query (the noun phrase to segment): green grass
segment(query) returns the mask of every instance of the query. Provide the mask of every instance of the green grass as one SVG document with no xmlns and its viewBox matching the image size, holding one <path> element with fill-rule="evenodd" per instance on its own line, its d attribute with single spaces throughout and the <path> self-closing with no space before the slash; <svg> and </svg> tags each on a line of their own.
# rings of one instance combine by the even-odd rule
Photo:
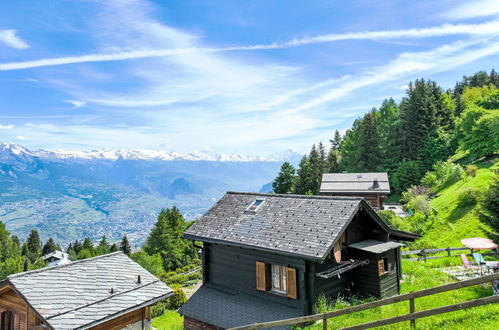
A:
<svg viewBox="0 0 499 330">
<path fill-rule="evenodd" d="M 183 330 L 183 316 L 182 316 L 175 311 L 167 311 L 161 316 L 153 319 L 152 326 L 159 330 Z"/>
<path fill-rule="evenodd" d="M 416 320 L 417 329 L 496 329 L 499 322 L 499 304 L 493 304 L 429 317 Z M 440 270 L 431 267 L 439 264 L 426 264 L 422 262 L 403 261 L 404 280 L 401 285 L 401 293 L 407 293 L 453 282 L 452 278 Z M 408 301 L 398 303 L 342 316 L 329 320 L 328 325 L 331 330 L 381 319 L 406 314 L 409 310 Z M 416 310 L 424 310 L 457 303 L 491 295 L 492 291 L 489 284 L 485 286 L 475 286 L 438 294 L 427 297 L 417 298 L 415 302 Z M 343 301 L 328 306 L 322 306 L 321 311 L 342 309 L 351 305 Z M 408 321 L 396 324 L 377 328 L 378 329 L 407 329 L 409 325 Z M 303 329 L 322 329 L 322 324 L 314 324 Z"/>
<path fill-rule="evenodd" d="M 462 238 L 482 236 L 487 238 L 490 228 L 480 222 L 477 210 L 478 206 L 459 206 L 459 196 L 465 190 L 471 188 L 481 192 L 485 191 L 492 181 L 493 176 L 493 172 L 499 170 L 499 163 L 496 159 L 482 163 L 476 164 L 479 168 L 475 176 L 464 180 L 460 180 L 446 187 L 438 192 L 438 196 L 431 201 L 431 206 L 438 212 L 437 217 L 444 220 L 441 224 L 437 224 L 425 233 L 423 238 L 420 239 L 410 248 L 453 247 L 463 246 L 460 242 Z"/>
</svg>

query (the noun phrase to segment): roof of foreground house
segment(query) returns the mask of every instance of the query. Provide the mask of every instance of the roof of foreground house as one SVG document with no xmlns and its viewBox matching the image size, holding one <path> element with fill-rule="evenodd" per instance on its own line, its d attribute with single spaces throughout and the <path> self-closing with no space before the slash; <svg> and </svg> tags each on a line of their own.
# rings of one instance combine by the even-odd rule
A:
<svg viewBox="0 0 499 330">
<path fill-rule="evenodd" d="M 198 289 L 194 294 L 179 310 L 180 314 L 224 329 L 234 327 L 246 325 L 254 323 L 265 322 L 302 316 L 299 312 L 292 308 L 283 304 L 266 300 L 255 296 L 238 292 L 230 292 L 228 289 L 220 290 L 207 284 Z M 282 327 L 274 327 L 271 329 L 288 329 L 287 325 Z"/>
<path fill-rule="evenodd" d="M 0 287 L 5 284 L 9 285 L 30 305 L 46 324 L 54 329 L 85 329 L 151 304 L 172 295 L 172 290 L 161 281 L 121 252 L 117 252 L 56 267 L 52 267 L 11 275 L 4 282 L 0 282 Z M 142 280 L 138 284 L 138 275 Z"/>
<path fill-rule="evenodd" d="M 373 172 L 369 173 L 327 173 L 323 174 L 320 190 L 321 193 L 375 193 L 390 194 L 390 188 L 388 174 L 384 172 Z M 378 181 L 378 187 L 374 186 L 374 181 Z"/>
<path fill-rule="evenodd" d="M 184 237 L 195 240 L 242 246 L 273 251 L 284 254 L 299 255 L 306 259 L 319 261 L 324 260 L 335 242 L 343 232 L 356 213 L 362 208 L 389 233 L 390 229 L 362 198 L 269 194 L 228 192 L 219 201 L 185 232 Z M 252 211 L 252 204 L 257 200 L 264 201 Z"/>
</svg>

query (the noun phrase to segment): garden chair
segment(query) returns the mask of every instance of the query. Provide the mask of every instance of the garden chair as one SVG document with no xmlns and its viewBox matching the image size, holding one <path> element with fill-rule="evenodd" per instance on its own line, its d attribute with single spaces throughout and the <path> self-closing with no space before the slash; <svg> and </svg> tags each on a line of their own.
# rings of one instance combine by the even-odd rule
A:
<svg viewBox="0 0 499 330">
<path fill-rule="evenodd" d="M 481 275 L 483 275 L 482 270 L 482 266 L 485 266 L 488 272 L 490 272 L 489 268 L 486 263 L 481 253 L 472 253 L 473 258 L 475 259 L 476 263 L 480 268 Z"/>
<path fill-rule="evenodd" d="M 477 266 L 471 265 L 467 258 L 465 254 L 461 254 L 460 256 L 462 260 L 464 267 L 463 275 L 465 275 L 467 272 L 469 275 L 470 271 L 472 273 L 476 273 L 480 268 Z"/>
</svg>

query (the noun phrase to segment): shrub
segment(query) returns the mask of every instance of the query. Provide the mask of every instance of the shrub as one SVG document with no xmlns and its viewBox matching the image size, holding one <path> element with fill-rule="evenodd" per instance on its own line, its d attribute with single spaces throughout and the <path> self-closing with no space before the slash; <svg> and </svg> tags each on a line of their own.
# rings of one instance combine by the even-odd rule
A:
<svg viewBox="0 0 499 330">
<path fill-rule="evenodd" d="M 476 205 L 478 201 L 479 197 L 479 192 L 475 189 L 471 188 L 467 188 L 463 190 L 462 190 L 460 194 L 458 199 L 459 201 L 459 206 L 463 206 L 466 207 Z"/>
<path fill-rule="evenodd" d="M 152 318 L 155 318 L 160 316 L 164 314 L 167 309 L 165 300 L 162 301 L 157 303 L 151 308 L 151 314 Z"/>
<path fill-rule="evenodd" d="M 429 171 L 431 172 L 427 172 L 423 178 L 422 177 L 421 183 L 425 186 L 429 188 L 434 191 L 439 189 L 438 188 L 439 184 L 439 180 L 435 172 Z"/>
<path fill-rule="evenodd" d="M 434 165 L 434 171 L 426 173 L 422 180 L 422 183 L 430 188 L 434 191 L 439 190 L 459 180 L 462 176 L 464 172 L 463 168 L 458 164 L 450 162 L 439 162 Z"/>
<path fill-rule="evenodd" d="M 174 310 L 175 310 L 181 307 L 187 300 L 187 298 L 185 292 L 180 288 L 175 288 L 172 296 L 168 298 L 167 299 L 166 305 L 167 309 Z"/>
<path fill-rule="evenodd" d="M 476 173 L 478 169 L 479 168 L 475 165 L 469 164 L 464 169 L 465 172 L 468 176 L 475 177 Z"/>
<path fill-rule="evenodd" d="M 418 195 L 413 198 L 407 202 L 406 207 L 408 209 L 416 213 L 420 213 L 425 215 L 426 216 L 430 215 L 431 208 L 429 199 L 427 195 Z"/>
</svg>

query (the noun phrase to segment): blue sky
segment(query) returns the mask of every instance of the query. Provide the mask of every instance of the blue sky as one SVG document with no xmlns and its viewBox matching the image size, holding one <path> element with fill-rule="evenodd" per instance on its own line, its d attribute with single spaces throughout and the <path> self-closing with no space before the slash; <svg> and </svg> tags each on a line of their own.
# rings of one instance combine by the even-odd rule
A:
<svg viewBox="0 0 499 330">
<path fill-rule="evenodd" d="M 346 130 L 356 118 L 389 97 L 401 100 L 409 81 L 419 78 L 431 78 L 450 89 L 463 75 L 497 67 L 499 51 L 499 2 L 489 0 L 455 1 L 248 1 L 184 0 L 161 1 L 131 0 L 82 1 L 74 0 L 19 1 L 5 0 L 0 3 L 0 141 L 19 143 L 32 148 L 60 149 L 137 148 L 185 152 L 197 150 L 218 153 L 235 153 L 259 155 L 286 150 L 307 151 L 313 143 L 328 140 L 335 129 Z"/>
</svg>

